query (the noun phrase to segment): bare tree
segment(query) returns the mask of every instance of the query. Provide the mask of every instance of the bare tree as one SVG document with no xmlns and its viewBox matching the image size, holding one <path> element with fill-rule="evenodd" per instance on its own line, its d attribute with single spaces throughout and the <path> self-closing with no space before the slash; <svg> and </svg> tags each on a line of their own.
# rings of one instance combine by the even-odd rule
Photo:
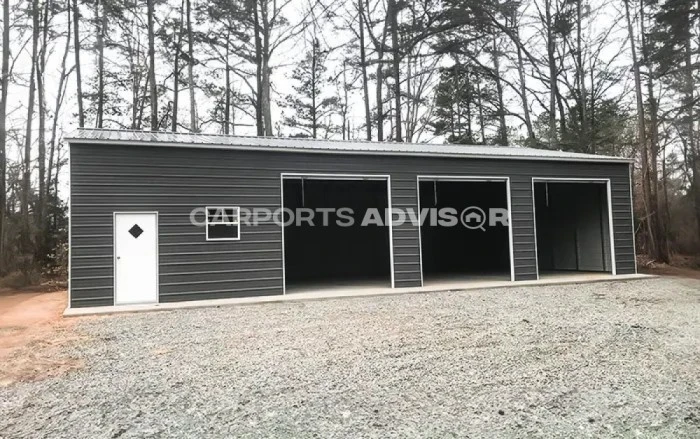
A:
<svg viewBox="0 0 700 439">
<path fill-rule="evenodd" d="M 175 37 L 173 83 L 173 102 L 172 125 L 171 129 L 173 132 L 177 132 L 179 101 L 180 69 L 180 54 L 182 50 L 182 41 L 184 17 L 184 0 L 181 0 L 179 11 L 178 29 L 176 39 Z"/>
<path fill-rule="evenodd" d="M 655 157 L 650 156 L 646 133 L 647 133 L 640 67 L 640 64 L 637 57 L 634 28 L 630 12 L 629 0 L 624 0 L 627 24 L 632 60 L 632 64 L 635 86 L 635 91 L 637 110 L 637 118 L 638 138 L 641 158 L 642 170 L 642 186 L 644 207 L 647 214 L 645 221 L 647 227 L 648 237 L 649 254 L 654 258 L 661 257 L 661 251 L 658 240 L 657 213 L 658 206 L 653 201 L 650 165 L 650 161 L 656 161 Z"/>
<path fill-rule="evenodd" d="M 9 83 L 10 32 L 10 10 L 9 1 L 3 1 L 3 22 L 2 45 L 2 63 L 0 81 L 1 92 L 0 99 L 0 274 L 4 274 L 4 247 L 5 225 L 7 198 L 6 176 L 7 138 L 7 103 Z"/>
<path fill-rule="evenodd" d="M 263 115 L 263 108 L 262 104 L 263 88 L 262 73 L 263 67 L 262 62 L 263 50 L 261 34 L 260 30 L 261 28 L 260 14 L 257 0 L 253 6 L 253 25 L 255 52 L 255 56 L 256 74 L 255 78 L 256 82 L 255 107 L 256 111 L 256 119 L 257 135 L 261 136 L 265 135 L 265 127 Z"/>
<path fill-rule="evenodd" d="M 654 92 L 654 75 L 652 65 L 650 61 L 649 50 L 645 28 L 645 20 L 644 1 L 640 0 L 640 35 L 642 56 L 647 69 L 646 77 L 649 109 L 648 143 L 645 147 L 647 151 L 649 168 L 647 175 L 650 190 L 648 204 L 651 210 L 647 212 L 653 215 L 649 219 L 654 235 L 653 240 L 655 244 L 652 256 L 663 262 L 669 262 L 669 251 L 663 223 L 663 217 L 660 213 L 660 204 L 658 194 L 659 185 L 658 176 L 659 136 L 658 105 Z"/>
<path fill-rule="evenodd" d="M 551 11 L 552 7 L 551 0 L 545 0 L 545 15 L 544 24 L 546 28 L 547 59 L 549 70 L 549 137 L 548 141 L 550 148 L 554 148 L 557 140 L 556 115 L 556 101 L 558 94 L 558 74 L 557 65 L 555 57 L 556 49 L 555 44 L 555 38 L 553 28 L 554 25 Z"/>
<path fill-rule="evenodd" d="M 97 68 L 97 91 L 96 128 L 102 128 L 104 119 L 105 91 L 105 82 L 104 80 L 105 72 L 104 63 L 105 65 L 104 54 L 105 45 L 104 42 L 107 22 L 106 11 L 104 0 L 96 0 L 94 9 L 96 30 Z"/>
<path fill-rule="evenodd" d="M 36 69 L 38 62 L 38 47 L 40 27 L 39 22 L 39 5 L 38 0 L 32 0 L 31 8 L 32 26 L 32 52 L 31 72 L 29 80 L 29 85 L 26 124 L 22 186 L 22 238 L 21 240 L 23 252 L 26 258 L 31 254 L 31 225 L 29 211 L 30 206 L 29 199 L 31 188 L 31 160 L 32 138 L 32 123 L 34 116 L 35 90 L 36 88 Z M 30 267 L 28 259 L 24 265 L 25 275 L 28 275 Z"/>
<path fill-rule="evenodd" d="M 518 31 L 519 27 L 519 21 L 517 18 L 518 11 L 514 10 L 512 19 L 514 31 L 512 38 L 515 42 L 517 58 L 517 67 L 519 83 L 519 92 L 522 103 L 524 123 L 526 127 L 528 140 L 532 143 L 535 141 L 535 136 L 531 118 L 528 98 L 528 94 L 524 64 L 524 59 L 522 45 Z"/>
<path fill-rule="evenodd" d="M 401 64 L 401 49 L 398 34 L 398 14 L 399 10 L 395 0 L 387 0 L 388 4 L 387 8 L 388 10 L 389 26 L 391 30 L 392 50 L 392 64 L 394 80 L 394 88 L 393 86 L 395 105 L 395 136 L 394 140 L 397 142 L 403 142 L 402 129 L 401 83 L 400 81 L 401 75 L 400 62 Z"/>
<path fill-rule="evenodd" d="M 365 40 L 364 9 L 363 0 L 357 0 L 358 16 L 358 23 L 360 54 L 360 64 L 362 76 L 362 83 L 364 102 L 366 133 L 366 139 L 371 142 L 372 138 L 371 114 L 369 97 L 366 50 L 365 45 Z"/>
<path fill-rule="evenodd" d="M 501 79 L 500 62 L 500 51 L 498 44 L 496 33 L 493 34 L 492 41 L 492 48 L 491 52 L 493 63 L 493 70 L 497 93 L 497 111 L 499 120 L 498 139 L 499 144 L 504 145 L 508 145 L 506 117 L 506 111 L 504 103 L 503 91 L 503 87 Z"/>
<path fill-rule="evenodd" d="M 193 72 L 194 62 L 194 55 L 193 51 L 194 43 L 194 37 L 192 27 L 192 21 L 191 0 L 186 0 L 186 15 L 188 39 L 188 77 L 189 85 L 190 107 L 190 128 L 192 132 L 199 132 L 197 121 L 195 94 L 195 81 Z"/>
<path fill-rule="evenodd" d="M 39 181 L 37 211 L 35 218 L 37 226 L 37 245 L 39 254 L 44 254 L 45 250 L 46 212 L 47 208 L 46 187 L 46 139 L 45 135 L 46 125 L 46 89 L 45 85 L 46 53 L 48 49 L 49 15 L 52 12 L 51 7 L 51 0 L 44 0 L 42 13 L 41 36 L 41 42 L 37 64 L 36 72 L 37 76 L 38 104 L 38 155 Z"/>
<path fill-rule="evenodd" d="M 375 36 L 372 28 L 375 23 L 369 18 L 371 9 L 369 5 L 369 0 L 365 0 L 365 5 L 364 12 L 368 15 L 363 17 L 363 21 L 367 27 L 368 35 L 373 44 L 377 58 L 372 62 L 376 63 L 375 94 L 376 103 L 377 133 L 377 141 L 384 141 L 384 120 L 385 114 L 383 106 L 384 99 L 383 96 L 383 89 L 384 79 L 383 70 L 384 56 L 387 49 L 386 42 L 389 30 L 388 21 L 388 11 L 385 11 L 385 16 L 379 21 L 383 24 L 379 38 Z"/>
<path fill-rule="evenodd" d="M 58 156 L 57 150 L 58 136 L 58 123 L 61 110 L 65 97 L 69 75 L 73 72 L 73 68 L 69 69 L 66 66 L 70 48 L 72 33 L 71 4 L 71 0 L 66 0 L 67 20 L 66 37 L 66 41 L 61 61 L 60 73 L 55 100 L 52 122 L 50 142 L 49 143 L 49 157 L 47 167 L 47 173 L 45 195 L 48 198 L 52 188 L 51 182 L 54 181 L 52 176 L 54 168 L 59 168 L 56 164 Z M 54 180 L 58 180 L 58 172 L 57 172 Z"/>
<path fill-rule="evenodd" d="M 84 116 L 82 82 L 80 55 L 81 48 L 80 37 L 80 15 L 78 3 L 78 0 L 73 0 L 73 12 L 74 40 L 74 46 L 76 77 L 76 85 L 77 89 L 76 94 L 76 98 L 78 106 L 78 123 L 80 128 L 84 127 L 85 123 Z"/>
<path fill-rule="evenodd" d="M 406 110 L 403 118 L 405 129 L 404 141 L 411 142 L 419 140 L 422 134 L 429 125 L 430 115 L 434 106 L 429 102 L 435 99 L 431 96 L 433 89 L 435 73 L 438 71 L 437 66 L 442 58 L 428 55 L 427 45 L 421 44 L 414 48 L 411 52 L 404 54 L 405 67 L 405 93 L 404 106 Z"/>
</svg>

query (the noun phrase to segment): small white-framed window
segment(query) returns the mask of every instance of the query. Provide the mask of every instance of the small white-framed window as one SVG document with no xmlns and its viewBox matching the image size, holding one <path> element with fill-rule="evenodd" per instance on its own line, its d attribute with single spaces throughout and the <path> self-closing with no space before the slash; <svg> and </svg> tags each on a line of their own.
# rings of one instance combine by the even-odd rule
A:
<svg viewBox="0 0 700 439">
<path fill-rule="evenodd" d="M 240 239 L 240 207 L 206 207 L 206 241 L 235 241 Z"/>
</svg>

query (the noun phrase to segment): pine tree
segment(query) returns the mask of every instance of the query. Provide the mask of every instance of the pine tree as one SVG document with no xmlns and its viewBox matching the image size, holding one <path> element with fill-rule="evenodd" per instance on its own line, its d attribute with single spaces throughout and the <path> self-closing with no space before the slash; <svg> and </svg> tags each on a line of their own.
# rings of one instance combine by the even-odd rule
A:
<svg viewBox="0 0 700 439">
<path fill-rule="evenodd" d="M 440 80 L 435 92 L 435 105 L 434 116 L 431 122 L 435 134 L 443 136 L 448 143 L 469 144 L 486 143 L 486 139 L 484 134 L 485 126 L 494 120 L 496 109 L 492 103 L 495 99 L 493 87 L 482 80 L 479 70 L 467 65 L 459 63 L 447 68 L 441 68 Z"/>
<path fill-rule="evenodd" d="M 295 69 L 291 77 L 296 83 L 293 88 L 295 93 L 288 96 L 284 106 L 292 110 L 293 115 L 285 118 L 285 124 L 300 131 L 293 136 L 319 138 L 319 134 L 326 138 L 331 133 L 337 131 L 337 126 L 332 123 L 332 115 L 338 111 L 340 103 L 338 96 L 323 96 L 324 87 L 330 84 L 330 79 L 325 76 L 327 70 L 325 64 L 328 53 L 322 49 L 318 39 L 314 37 L 312 41 L 312 46 L 303 59 Z"/>
</svg>

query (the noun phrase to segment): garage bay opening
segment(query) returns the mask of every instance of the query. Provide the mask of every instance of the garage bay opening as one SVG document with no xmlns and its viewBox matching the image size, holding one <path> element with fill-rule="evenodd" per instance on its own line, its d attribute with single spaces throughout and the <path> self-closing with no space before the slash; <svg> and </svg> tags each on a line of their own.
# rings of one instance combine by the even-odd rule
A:
<svg viewBox="0 0 700 439">
<path fill-rule="evenodd" d="M 590 182 L 534 181 L 534 189 L 537 259 L 540 277 L 565 275 L 569 273 L 592 272 L 613 272 L 613 258 L 611 246 L 610 224 L 607 188 L 606 182 Z"/>
<path fill-rule="evenodd" d="M 506 179 L 472 179 L 419 177 L 419 199 L 421 211 L 435 208 L 437 212 L 456 213 L 457 223 L 432 221 L 428 219 L 424 220 L 420 229 L 423 282 L 424 286 L 446 285 L 463 282 L 511 280 L 510 233 L 508 221 L 508 183 Z"/>
<path fill-rule="evenodd" d="M 387 179 L 382 177 L 340 177 L 290 176 L 284 175 L 283 180 L 283 207 L 296 214 L 295 220 L 284 223 L 284 253 L 286 288 L 287 293 L 345 289 L 362 287 L 371 288 L 391 288 L 391 270 L 390 227 L 386 217 L 389 205 Z M 373 217 L 378 220 L 362 225 L 369 208 L 379 213 Z M 299 219 L 299 212 L 306 218 L 313 211 L 313 222 Z M 323 209 L 328 209 L 327 225 L 323 225 Z M 353 220 L 352 225 L 348 225 L 350 216 Z"/>
</svg>

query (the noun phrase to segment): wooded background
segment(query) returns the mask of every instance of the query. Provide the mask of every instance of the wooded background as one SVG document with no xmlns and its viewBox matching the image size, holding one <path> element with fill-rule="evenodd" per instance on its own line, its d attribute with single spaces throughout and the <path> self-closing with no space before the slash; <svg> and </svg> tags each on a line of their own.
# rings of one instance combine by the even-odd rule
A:
<svg viewBox="0 0 700 439">
<path fill-rule="evenodd" d="M 423 142 L 512 145 L 634 157 L 633 173 L 638 251 L 659 262 L 668 262 L 672 254 L 697 254 L 700 247 L 700 153 L 697 82 L 700 65 L 700 0 L 443 0 L 4 0 L 3 4 L 0 122 L 0 276 L 15 276 L 23 283 L 37 282 L 41 273 L 64 272 L 66 253 L 66 149 L 62 136 L 78 126 L 145 130 Z"/>
</svg>

